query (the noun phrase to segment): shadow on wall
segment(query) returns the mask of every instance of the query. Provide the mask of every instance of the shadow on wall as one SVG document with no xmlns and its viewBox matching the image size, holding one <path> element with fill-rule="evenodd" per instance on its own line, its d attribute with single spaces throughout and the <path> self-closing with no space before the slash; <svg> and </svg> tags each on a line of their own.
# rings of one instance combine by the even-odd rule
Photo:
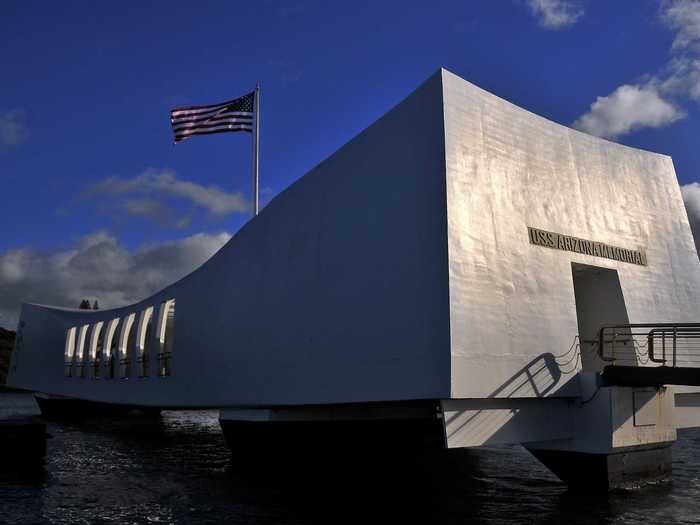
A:
<svg viewBox="0 0 700 525">
<path fill-rule="evenodd" d="M 543 397 L 553 390 L 561 378 L 562 374 L 561 365 L 557 362 L 557 358 L 551 352 L 541 354 L 531 361 L 510 378 L 501 386 L 489 395 L 488 398 L 518 397 L 518 394 L 528 396 L 534 395 L 537 397 Z"/>
<path fill-rule="evenodd" d="M 444 419 L 448 439 L 459 436 L 459 440 L 465 440 L 472 445 L 492 443 L 512 442 L 513 438 L 519 434 L 519 429 L 532 426 L 532 417 L 541 417 L 544 425 L 551 421 L 551 408 L 543 405 L 533 406 L 532 399 L 545 397 L 556 389 L 559 397 L 569 397 L 578 395 L 576 379 L 581 359 L 581 349 L 577 335 L 569 350 L 563 354 L 555 355 L 549 352 L 541 354 L 529 362 L 489 395 L 487 400 L 460 400 L 459 409 L 452 412 Z M 566 404 L 568 400 L 558 400 Z"/>
<path fill-rule="evenodd" d="M 562 421 L 567 419 L 566 400 L 553 401 L 547 404 L 532 404 L 532 398 L 542 398 L 556 392 L 556 397 L 578 397 L 579 390 L 575 381 L 579 369 L 585 372 L 601 372 L 606 364 L 598 354 L 598 335 L 601 325 L 629 325 L 629 318 L 617 270 L 600 267 L 572 263 L 572 277 L 575 296 L 579 335 L 575 337 L 569 350 L 559 355 L 546 352 L 533 359 L 488 396 L 489 400 L 461 401 L 445 420 L 448 438 L 471 445 L 518 440 L 523 435 L 537 435 L 531 429 L 538 426 L 549 427 L 555 432 L 565 432 L 565 423 L 556 423 L 552 413 L 559 410 Z M 619 364 L 638 365 L 637 351 L 627 351 L 624 356 L 617 356 Z"/>
<path fill-rule="evenodd" d="M 576 373 L 581 360 L 581 349 L 578 336 L 575 336 L 572 344 L 567 351 L 556 356 L 550 352 L 543 353 L 533 359 L 488 396 L 490 398 L 535 397 L 544 397 L 557 387 L 563 376 Z"/>
</svg>

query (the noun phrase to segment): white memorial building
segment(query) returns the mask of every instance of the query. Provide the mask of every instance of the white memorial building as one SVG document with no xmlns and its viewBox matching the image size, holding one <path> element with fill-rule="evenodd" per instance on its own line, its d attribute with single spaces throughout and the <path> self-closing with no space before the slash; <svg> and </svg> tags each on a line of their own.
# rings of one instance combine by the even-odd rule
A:
<svg viewBox="0 0 700 525">
<path fill-rule="evenodd" d="M 700 376 L 693 368 L 700 355 L 700 266 L 671 157 L 602 140 L 547 120 L 487 92 L 445 70 L 438 71 L 407 98 L 276 197 L 209 260 L 186 277 L 138 303 L 109 310 L 87 311 L 24 303 L 8 384 L 38 392 L 43 406 L 62 401 L 76 411 L 85 403 L 99 410 L 125 406 L 159 409 L 220 408 L 222 426 L 232 447 L 244 443 L 249 431 L 270 428 L 333 440 L 345 434 L 331 429 L 343 426 L 363 445 L 465 447 L 496 443 L 522 443 L 567 483 L 614 486 L 667 475 L 677 428 L 700 426 Z"/>
</svg>

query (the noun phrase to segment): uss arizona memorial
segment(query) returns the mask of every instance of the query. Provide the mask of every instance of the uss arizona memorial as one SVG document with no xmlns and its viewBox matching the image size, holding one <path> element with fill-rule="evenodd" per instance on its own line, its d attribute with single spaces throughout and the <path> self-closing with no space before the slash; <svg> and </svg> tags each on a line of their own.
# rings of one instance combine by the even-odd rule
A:
<svg viewBox="0 0 700 525">
<path fill-rule="evenodd" d="M 442 69 L 393 109 L 284 191 L 196 271 L 141 302 L 112 310 L 85 311 L 23 303 L 8 384 L 38 392 L 44 406 L 50 401 L 84 401 L 103 405 L 166 408 L 220 408 L 222 427 L 232 447 L 240 445 L 253 427 L 338 441 L 349 434 L 369 445 L 457 448 L 496 443 L 522 443 L 566 483 L 607 487 L 668 475 L 677 428 L 700 426 L 699 336 L 700 266 L 671 158 L 609 142 L 548 121 L 487 92 Z"/>
</svg>

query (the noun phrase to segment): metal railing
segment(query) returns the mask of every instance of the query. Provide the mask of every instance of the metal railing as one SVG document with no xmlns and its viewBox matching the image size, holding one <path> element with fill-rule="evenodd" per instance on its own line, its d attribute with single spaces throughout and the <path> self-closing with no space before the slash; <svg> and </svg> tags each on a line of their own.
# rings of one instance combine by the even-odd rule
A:
<svg viewBox="0 0 700 525">
<path fill-rule="evenodd" d="M 599 331 L 598 346 L 598 352 L 600 359 L 607 362 L 614 363 L 622 361 L 626 364 L 639 364 L 646 365 L 651 362 L 664 366 L 676 366 L 680 363 L 689 366 L 700 366 L 700 323 L 643 323 L 602 326 Z"/>
</svg>

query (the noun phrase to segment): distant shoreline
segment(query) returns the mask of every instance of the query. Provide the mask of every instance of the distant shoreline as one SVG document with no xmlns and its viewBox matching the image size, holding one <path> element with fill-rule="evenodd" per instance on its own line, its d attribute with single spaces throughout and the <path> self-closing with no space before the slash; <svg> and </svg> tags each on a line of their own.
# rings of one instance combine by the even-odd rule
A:
<svg viewBox="0 0 700 525">
<path fill-rule="evenodd" d="M 5 385 L 0 385 L 0 394 L 9 393 L 33 393 L 33 391 L 20 388 L 9 387 Z"/>
</svg>

